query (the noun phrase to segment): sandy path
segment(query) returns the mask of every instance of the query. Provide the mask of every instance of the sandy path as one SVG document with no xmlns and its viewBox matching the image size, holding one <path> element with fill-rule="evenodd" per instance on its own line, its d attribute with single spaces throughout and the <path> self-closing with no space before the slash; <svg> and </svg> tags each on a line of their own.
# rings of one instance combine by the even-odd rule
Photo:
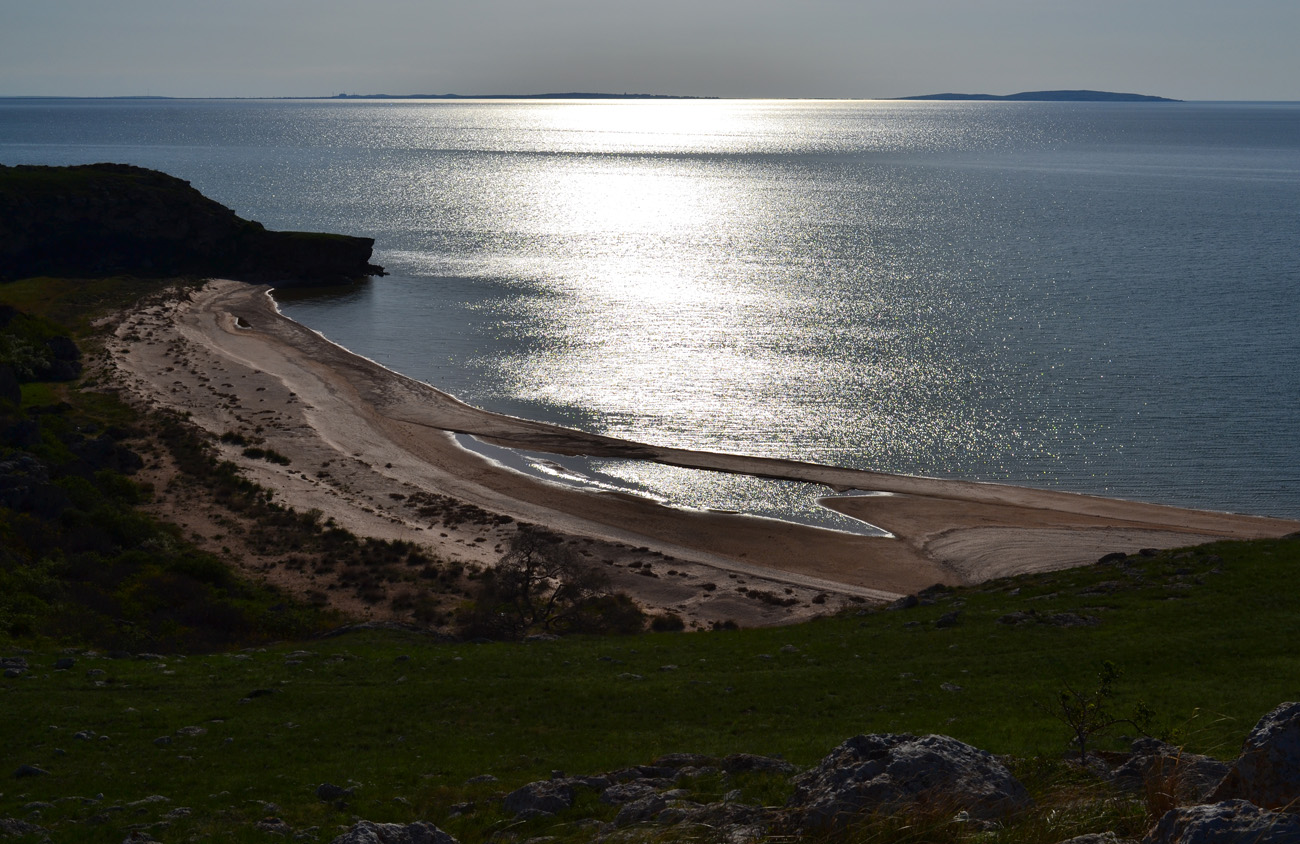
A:
<svg viewBox="0 0 1300 844">
<path fill-rule="evenodd" d="M 427 491 L 595 541 L 633 546 L 642 555 L 671 557 L 682 589 L 669 588 L 663 577 L 625 577 L 617 584 L 649 603 L 704 617 L 721 616 L 705 606 L 730 607 L 720 589 L 700 594 L 702 580 L 746 579 L 751 588 L 787 588 L 805 598 L 816 591 L 881 601 L 937 583 L 972 583 L 1009 574 L 1087 564 L 1107 552 L 1188 545 L 1215 539 L 1276 536 L 1300 530 L 1300 522 L 1175 508 L 1010 486 L 891 475 L 787 461 L 653 447 L 477 410 L 441 392 L 352 354 L 277 313 L 265 287 L 215 280 L 187 300 L 167 303 L 125 318 L 110 349 L 128 389 L 146 402 L 186 411 L 209 432 L 256 431 L 270 447 L 293 458 L 288 468 L 241 458 L 233 448 L 228 455 L 299 510 L 314 507 L 360 535 L 416 541 L 457 559 L 492 564 L 503 536 L 472 537 L 429 528 L 392 497 Z M 836 490 L 863 489 L 891 495 L 834 499 L 832 507 L 890 530 L 897 539 L 864 537 L 746 516 L 676 510 L 631 496 L 581 491 L 515 473 L 457 446 L 449 432 L 469 433 L 502 445 L 560 453 L 634 457 L 685 466 L 826 484 Z M 770 624 L 834 607 L 809 604 L 803 609 L 765 607 L 744 621 Z"/>
</svg>

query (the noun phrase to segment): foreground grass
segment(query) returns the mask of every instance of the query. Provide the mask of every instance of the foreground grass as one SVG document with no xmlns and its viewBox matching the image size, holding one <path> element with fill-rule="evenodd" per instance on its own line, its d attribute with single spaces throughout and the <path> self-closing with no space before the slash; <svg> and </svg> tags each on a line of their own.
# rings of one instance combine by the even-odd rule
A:
<svg viewBox="0 0 1300 844">
<path fill-rule="evenodd" d="M 0 817 L 28 817 L 77 841 L 119 841 L 127 824 L 156 822 L 177 806 L 193 812 L 172 820 L 166 841 L 218 832 L 220 840 L 265 840 L 265 832 L 242 828 L 271 813 L 326 840 L 355 817 L 381 821 L 433 820 L 469 842 L 503 831 L 555 834 L 543 824 L 515 830 L 488 798 L 557 770 L 580 775 L 640 764 L 668 752 L 769 754 L 809 766 L 848 736 L 864 732 L 943 732 L 996 753 L 1049 761 L 1017 763 L 1046 789 L 1060 789 L 1065 730 L 1035 702 L 1048 701 L 1064 681 L 1087 687 L 1103 659 L 1120 665 L 1119 706 L 1145 701 L 1162 717 L 1164 729 L 1189 750 L 1230 758 L 1257 717 L 1293 695 L 1300 662 L 1293 638 L 1300 602 L 1294 587 L 1300 540 L 1224 544 L 944 593 L 927 606 L 833 618 L 788 628 L 493 644 L 446 644 L 415 634 L 371 631 L 238 653 L 143 660 L 77 653 L 72 669 L 52 669 L 63 650 L 48 647 L 26 656 L 34 669 L 25 677 L 0 681 L 0 722 L 7 726 L 0 752 Z M 346 808 L 320 802 L 313 789 L 325 781 L 358 787 Z M 1064 627 L 1033 619 L 1014 626 L 998 619 L 1030 610 L 1041 620 L 1069 612 L 1096 624 Z M 780 801 L 779 787 L 756 782 L 754 799 Z M 48 775 L 13 780 L 11 773 L 23 764 L 43 767 Z M 481 809 L 451 818 L 452 805 L 472 801 Z M 491 773 L 499 782 L 467 786 L 466 779 Z M 955 626 L 935 626 L 938 619 L 956 611 Z M 192 725 L 206 731 L 190 737 L 176 731 Z M 157 794 L 168 802 L 128 805 Z"/>
</svg>

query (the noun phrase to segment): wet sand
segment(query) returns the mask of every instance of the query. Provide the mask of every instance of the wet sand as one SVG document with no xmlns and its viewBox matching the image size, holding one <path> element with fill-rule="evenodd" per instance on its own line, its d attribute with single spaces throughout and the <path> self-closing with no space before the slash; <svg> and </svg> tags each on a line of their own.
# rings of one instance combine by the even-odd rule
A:
<svg viewBox="0 0 1300 844">
<path fill-rule="evenodd" d="M 1300 521 L 1208 512 L 1012 486 L 893 475 L 789 461 L 655 447 L 482 411 L 343 349 L 277 312 L 266 288 L 215 280 L 190 297 L 169 301 L 124 318 L 109 349 L 123 387 L 145 404 L 184 411 L 211 433 L 256 430 L 266 446 L 291 458 L 288 467 L 243 458 L 236 447 L 226 452 L 256 480 L 299 509 L 315 508 L 360 535 L 415 540 L 444 555 L 491 565 L 497 544 L 430 528 L 397 503 L 414 492 L 436 494 L 595 542 L 613 543 L 675 560 L 679 579 L 738 578 L 801 595 L 820 593 L 836 599 L 799 609 L 766 607 L 741 622 L 777 623 L 832 609 L 849 597 L 883 602 L 937 583 L 970 584 L 1007 575 L 1089 564 L 1106 552 L 1188 546 L 1213 540 L 1279 536 L 1300 530 Z M 828 506 L 892 532 L 894 538 L 861 536 L 743 515 L 678 510 L 635 496 L 582 490 L 514 472 L 458 446 L 452 434 L 467 433 L 499 445 L 536 451 L 643 459 L 681 466 L 824 484 L 836 491 L 865 490 L 890 494 L 832 498 Z M 724 595 L 669 588 L 662 578 L 626 577 L 617 584 L 652 607 L 672 608 L 705 619 L 732 611 Z"/>
</svg>

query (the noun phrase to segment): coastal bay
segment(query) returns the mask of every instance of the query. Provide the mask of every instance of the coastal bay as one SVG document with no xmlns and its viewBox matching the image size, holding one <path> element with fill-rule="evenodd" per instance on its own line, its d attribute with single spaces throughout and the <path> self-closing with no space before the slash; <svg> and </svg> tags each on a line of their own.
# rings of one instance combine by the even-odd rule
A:
<svg viewBox="0 0 1300 844">
<path fill-rule="evenodd" d="M 1178 547 L 1220 539 L 1276 537 L 1300 530 L 1296 521 L 1176 508 L 1023 487 L 878 473 L 793 461 L 652 446 L 479 410 L 441 391 L 361 358 L 278 313 L 267 287 L 213 280 L 189 296 L 176 296 L 124 317 L 109 348 L 121 385 L 149 407 L 181 411 L 213 435 L 253 431 L 290 462 L 280 465 L 247 458 L 229 444 L 222 451 L 279 499 L 299 509 L 313 509 L 358 535 L 413 541 L 451 559 L 492 565 L 502 536 L 480 526 L 434 531 L 404 503 L 421 494 L 443 495 L 513 520 L 541 524 L 570 538 L 606 547 L 613 583 L 652 609 L 672 609 L 699 626 L 725 619 L 748 624 L 783 624 L 855 601 L 885 602 L 936 584 L 972 584 L 1007 575 L 1087 564 L 1107 553 Z M 677 466 L 824 484 L 831 493 L 864 490 L 886 495 L 831 497 L 827 505 L 889 531 L 893 538 L 863 536 L 736 514 L 674 509 L 638 496 L 578 490 L 518 473 L 459 446 L 454 433 L 469 434 L 500 446 L 557 453 L 629 457 Z M 796 597 L 787 607 L 701 586 L 730 576 Z M 281 572 L 281 585 L 300 592 L 311 587 L 304 579 Z M 673 575 L 646 577 L 638 572 L 650 559 Z"/>
</svg>

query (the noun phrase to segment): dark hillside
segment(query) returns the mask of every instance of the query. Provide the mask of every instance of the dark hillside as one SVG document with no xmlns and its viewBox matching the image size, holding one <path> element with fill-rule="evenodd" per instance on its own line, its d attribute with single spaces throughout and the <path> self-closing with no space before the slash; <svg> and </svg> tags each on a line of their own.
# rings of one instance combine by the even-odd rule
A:
<svg viewBox="0 0 1300 844">
<path fill-rule="evenodd" d="M 208 198 L 182 180 L 160 172 L 123 164 L 97 164 L 71 167 L 0 166 L 0 278 L 11 279 L 35 276 L 95 277 L 113 274 L 159 277 L 183 275 L 220 276 L 267 282 L 325 282 L 383 273 L 382 268 L 370 264 L 373 239 L 320 233 L 267 231 L 260 223 L 239 218 L 233 211 Z"/>
</svg>

